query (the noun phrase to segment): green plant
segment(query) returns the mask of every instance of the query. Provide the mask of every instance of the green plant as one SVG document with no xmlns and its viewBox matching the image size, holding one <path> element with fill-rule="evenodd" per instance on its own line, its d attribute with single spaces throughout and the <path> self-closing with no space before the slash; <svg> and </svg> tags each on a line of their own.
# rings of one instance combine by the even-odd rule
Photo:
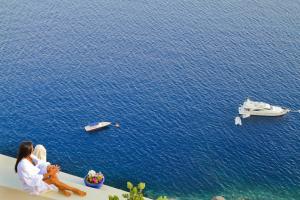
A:
<svg viewBox="0 0 300 200">
<path fill-rule="evenodd" d="M 143 191 L 145 188 L 145 183 L 140 183 L 136 186 L 134 186 L 131 182 L 127 182 L 127 188 L 129 189 L 129 193 L 125 194 L 123 194 L 123 197 L 127 199 L 128 200 L 144 200 Z"/>
<path fill-rule="evenodd" d="M 169 199 L 165 196 L 161 196 L 156 199 L 158 200 L 167 200 Z"/>
<path fill-rule="evenodd" d="M 128 190 L 129 188 L 129 193 L 123 194 L 122 196 L 127 200 L 144 200 L 143 191 L 144 190 L 146 185 L 142 182 L 135 186 L 130 182 L 128 180 L 127 185 Z M 110 195 L 109 198 L 109 200 L 119 200 L 119 197 L 115 195 L 113 196 Z M 167 200 L 169 199 L 165 196 L 161 196 L 156 199 L 158 200 Z"/>
<path fill-rule="evenodd" d="M 119 197 L 115 195 L 113 196 L 109 195 L 109 200 L 119 200 Z"/>
</svg>

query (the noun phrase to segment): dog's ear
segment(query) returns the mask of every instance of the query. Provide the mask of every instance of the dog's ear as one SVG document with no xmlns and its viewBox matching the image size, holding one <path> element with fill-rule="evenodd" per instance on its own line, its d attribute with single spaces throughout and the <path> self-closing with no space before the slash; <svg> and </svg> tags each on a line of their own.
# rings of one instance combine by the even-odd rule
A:
<svg viewBox="0 0 300 200">
<path fill-rule="evenodd" d="M 35 146 L 33 153 L 38 159 L 43 161 L 46 162 L 46 150 L 44 146 L 39 144 Z"/>
</svg>

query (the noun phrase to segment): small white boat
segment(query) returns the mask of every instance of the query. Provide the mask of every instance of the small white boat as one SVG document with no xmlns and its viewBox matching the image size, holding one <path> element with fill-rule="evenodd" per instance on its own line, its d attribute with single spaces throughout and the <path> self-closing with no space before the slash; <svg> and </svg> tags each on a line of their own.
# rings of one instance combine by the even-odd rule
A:
<svg viewBox="0 0 300 200">
<path fill-rule="evenodd" d="M 235 117 L 235 125 L 239 125 L 242 126 L 242 122 L 240 117 Z"/>
<path fill-rule="evenodd" d="M 98 130 L 106 127 L 112 124 L 110 123 L 112 122 L 98 122 L 96 123 L 95 123 L 88 125 L 84 127 L 87 132 L 92 131 Z"/>
<path fill-rule="evenodd" d="M 278 106 L 274 106 L 267 103 L 261 102 L 252 101 L 248 98 L 239 108 L 239 114 L 242 115 L 243 118 L 250 117 L 251 115 L 258 116 L 281 116 L 286 114 L 290 111 L 289 109 Z"/>
</svg>

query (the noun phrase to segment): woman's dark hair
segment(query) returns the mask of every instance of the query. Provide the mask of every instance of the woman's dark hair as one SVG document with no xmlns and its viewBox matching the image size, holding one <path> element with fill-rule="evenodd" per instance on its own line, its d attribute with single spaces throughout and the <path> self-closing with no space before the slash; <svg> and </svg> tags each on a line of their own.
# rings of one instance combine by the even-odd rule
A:
<svg viewBox="0 0 300 200">
<path fill-rule="evenodd" d="M 33 145 L 31 141 L 24 141 L 20 144 L 19 148 L 16 162 L 15 167 L 15 171 L 17 174 L 17 167 L 20 161 L 24 158 L 28 157 L 32 153 L 33 149 Z"/>
</svg>

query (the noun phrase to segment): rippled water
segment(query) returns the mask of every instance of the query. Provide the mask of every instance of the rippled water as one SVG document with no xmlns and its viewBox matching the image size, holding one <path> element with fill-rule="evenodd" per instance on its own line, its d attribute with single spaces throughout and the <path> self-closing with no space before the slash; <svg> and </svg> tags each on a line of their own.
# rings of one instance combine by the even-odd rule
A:
<svg viewBox="0 0 300 200">
<path fill-rule="evenodd" d="M 278 1 L 265 0 L 245 1 L 230 0 L 222 1 L 170 0 L 162 1 L 133 0 L 99 1 L 8 1 L 0 0 L 0 118 L 0 153 L 15 157 L 18 144 L 25 138 L 46 145 L 49 160 L 62 166 L 64 171 L 83 177 L 89 169 L 101 170 L 106 176 L 106 183 L 113 186 L 124 188 L 127 180 L 147 182 L 147 195 L 153 197 L 164 194 L 177 199 L 208 199 L 217 194 L 233 200 L 244 198 L 263 200 L 300 200 L 300 114 L 293 113 L 277 118 L 266 118 L 252 117 L 243 121 L 243 127 L 236 127 L 233 120 L 237 113 L 237 107 L 247 97 L 289 107 L 295 109 L 300 109 L 300 2 L 296 0 Z M 112 127 L 96 134 L 86 134 L 82 128 L 88 123 L 101 120 L 121 123 L 120 129 Z"/>
</svg>

